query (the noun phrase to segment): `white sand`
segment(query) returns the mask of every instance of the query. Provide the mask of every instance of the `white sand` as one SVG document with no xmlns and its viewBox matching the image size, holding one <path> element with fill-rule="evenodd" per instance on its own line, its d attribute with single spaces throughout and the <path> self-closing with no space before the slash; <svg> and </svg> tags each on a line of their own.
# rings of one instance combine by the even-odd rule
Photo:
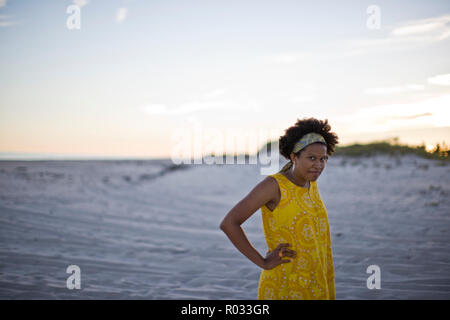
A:
<svg viewBox="0 0 450 320">
<path fill-rule="evenodd" d="M 257 165 L 190 166 L 186 169 L 168 170 L 171 163 L 167 161 L 86 161 L 0 161 L 0 299 L 255 299 L 260 270 L 237 251 L 218 227 L 224 215 L 263 178 Z M 327 208 L 331 227 L 336 275 L 336 293 L 338 299 L 450 299 L 450 294 L 450 166 L 439 166 L 439 162 L 413 157 L 390 158 L 386 157 L 356 159 L 332 157 L 318 182 L 320 192 Z M 259 210 L 243 226 L 250 240 L 263 255 L 266 251 Z M 373 263 L 381 268 L 381 290 L 369 290 L 366 286 L 366 268 Z M 67 290 L 66 285 L 66 267 L 73 264 L 81 268 L 81 290 Z"/>
</svg>

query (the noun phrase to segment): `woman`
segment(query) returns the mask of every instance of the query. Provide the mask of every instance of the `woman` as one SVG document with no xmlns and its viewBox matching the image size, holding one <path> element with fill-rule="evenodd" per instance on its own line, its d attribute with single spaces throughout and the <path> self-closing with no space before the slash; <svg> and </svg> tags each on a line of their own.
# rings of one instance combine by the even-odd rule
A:
<svg viewBox="0 0 450 320">
<path fill-rule="evenodd" d="M 325 167 L 329 155 L 333 154 L 339 138 L 331 130 L 328 120 L 323 121 L 313 118 L 298 120 L 295 125 L 287 129 L 279 141 L 279 150 L 281 155 L 290 160 L 278 173 L 268 176 L 262 181 L 243 199 L 233 207 L 223 220 L 220 226 L 237 249 L 255 264 L 263 269 L 260 276 L 258 288 L 258 299 L 335 299 L 334 274 L 329 226 L 327 212 L 319 193 L 316 182 Z M 261 207 L 264 233 L 269 250 L 265 257 L 261 256 L 248 240 L 240 225 Z"/>
</svg>

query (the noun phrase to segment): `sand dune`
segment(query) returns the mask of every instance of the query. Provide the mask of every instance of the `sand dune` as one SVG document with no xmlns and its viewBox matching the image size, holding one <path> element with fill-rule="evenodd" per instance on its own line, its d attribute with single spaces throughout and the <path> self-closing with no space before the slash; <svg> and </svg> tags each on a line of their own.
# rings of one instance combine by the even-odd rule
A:
<svg viewBox="0 0 450 320">
<path fill-rule="evenodd" d="M 218 227 L 223 216 L 262 179 L 258 165 L 195 165 L 176 167 L 168 160 L 148 161 L 0 161 L 0 299 L 255 299 L 258 278 L 260 270 L 237 251 Z M 408 156 L 398 158 L 380 157 L 357 159 L 332 157 L 318 182 L 321 195 L 328 210 L 336 271 L 336 294 L 338 299 L 450 299 L 450 204 L 449 167 L 434 161 Z M 250 240 L 262 254 L 266 251 L 259 210 L 243 226 Z M 81 290 L 66 289 L 66 267 L 77 264 L 81 270 Z M 369 290 L 366 286 L 368 265 L 378 265 L 381 270 L 381 289 Z"/>
</svg>

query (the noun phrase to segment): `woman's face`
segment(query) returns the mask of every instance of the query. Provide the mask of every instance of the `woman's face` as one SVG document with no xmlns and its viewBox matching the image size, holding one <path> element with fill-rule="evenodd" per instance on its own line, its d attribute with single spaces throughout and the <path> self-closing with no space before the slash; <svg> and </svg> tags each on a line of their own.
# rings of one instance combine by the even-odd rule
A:
<svg viewBox="0 0 450 320">
<path fill-rule="evenodd" d="M 294 175 L 301 178 L 306 181 L 316 181 L 324 169 L 328 158 L 326 145 L 319 143 L 315 143 L 308 145 L 300 154 L 297 158 L 294 153 L 291 153 L 291 159 L 294 165 L 293 164 Z"/>
</svg>

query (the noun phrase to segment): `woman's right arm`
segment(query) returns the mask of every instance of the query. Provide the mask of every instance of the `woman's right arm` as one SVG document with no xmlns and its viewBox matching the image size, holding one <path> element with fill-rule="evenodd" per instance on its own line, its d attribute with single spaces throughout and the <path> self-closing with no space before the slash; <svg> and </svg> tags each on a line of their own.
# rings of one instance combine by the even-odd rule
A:
<svg viewBox="0 0 450 320">
<path fill-rule="evenodd" d="M 224 218 L 220 225 L 221 230 L 225 233 L 236 248 L 251 261 L 263 269 L 270 269 L 282 263 L 290 262 L 290 260 L 284 260 L 278 255 L 279 251 L 283 249 L 283 255 L 287 257 L 295 257 L 295 252 L 286 248 L 290 245 L 288 244 L 281 244 L 272 252 L 264 258 L 259 253 L 251 244 L 245 234 L 241 226 L 248 218 L 264 205 L 276 198 L 279 191 L 277 182 L 272 177 L 268 177 L 255 186 L 253 190 L 232 208 Z"/>
</svg>

